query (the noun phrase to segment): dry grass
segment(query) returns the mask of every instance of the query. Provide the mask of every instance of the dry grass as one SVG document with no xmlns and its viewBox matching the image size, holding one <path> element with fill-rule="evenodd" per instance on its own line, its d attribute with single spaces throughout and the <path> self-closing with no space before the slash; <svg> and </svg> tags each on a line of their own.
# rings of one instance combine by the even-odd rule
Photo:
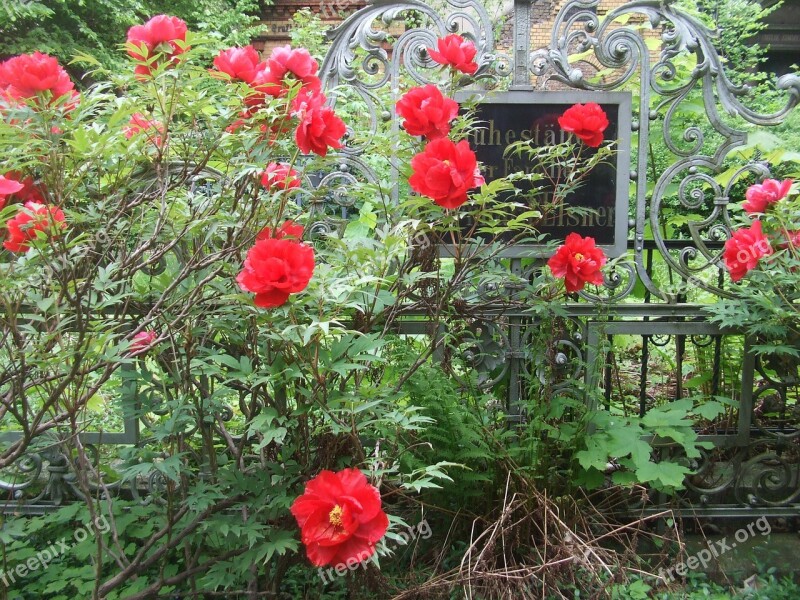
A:
<svg viewBox="0 0 800 600">
<path fill-rule="evenodd" d="M 512 599 L 573 600 L 575 588 L 581 590 L 581 598 L 608 598 L 610 585 L 626 582 L 630 576 L 656 575 L 640 569 L 639 543 L 643 537 L 673 541 L 681 539 L 674 527 L 658 533 L 654 524 L 660 520 L 662 528 L 671 511 L 645 516 L 631 522 L 617 523 L 608 520 L 610 504 L 638 499 L 604 496 L 604 500 L 566 497 L 550 498 L 546 493 L 526 486 L 524 479 L 514 478 L 509 473 L 502 507 L 491 521 L 480 519 L 473 521 L 470 542 L 457 568 L 434 574 L 425 582 L 416 584 L 392 596 L 392 600 L 426 600 L 460 598 L 468 600 Z M 637 488 L 634 495 L 647 493 L 643 488 Z M 524 489 L 512 490 L 512 481 Z"/>
</svg>

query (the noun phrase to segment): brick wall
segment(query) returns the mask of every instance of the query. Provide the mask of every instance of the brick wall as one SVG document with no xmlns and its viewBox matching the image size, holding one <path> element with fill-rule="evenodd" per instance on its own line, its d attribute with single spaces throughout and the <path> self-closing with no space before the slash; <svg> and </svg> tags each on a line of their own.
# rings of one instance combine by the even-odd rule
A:
<svg viewBox="0 0 800 600">
<path fill-rule="evenodd" d="M 308 8 L 320 16 L 325 29 L 329 29 L 341 23 L 344 18 L 367 4 L 364 0 L 319 0 L 310 2 L 306 0 L 275 0 L 274 4 L 265 8 L 262 22 L 266 27 L 266 32 L 254 41 L 253 45 L 259 50 L 268 55 L 274 47 L 290 44 L 291 40 L 292 17 L 299 9 Z"/>
</svg>

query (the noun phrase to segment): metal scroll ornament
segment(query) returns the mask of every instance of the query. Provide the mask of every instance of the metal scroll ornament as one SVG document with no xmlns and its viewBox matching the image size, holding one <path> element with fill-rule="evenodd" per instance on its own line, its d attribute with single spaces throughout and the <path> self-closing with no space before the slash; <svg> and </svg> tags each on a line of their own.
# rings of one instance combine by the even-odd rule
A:
<svg viewBox="0 0 800 600">
<path fill-rule="evenodd" d="M 746 105 L 754 100 L 747 86 L 734 84 L 727 75 L 714 45 L 715 33 L 694 17 L 677 10 L 671 3 L 646 0 L 627 3 L 609 12 L 602 21 L 597 15 L 598 1 L 576 1 L 566 4 L 556 19 L 549 47 L 531 53 L 530 72 L 544 81 L 578 89 L 597 90 L 635 89 L 639 99 L 638 114 L 633 115 L 638 145 L 635 170 L 630 174 L 636 188 L 634 218 L 634 258 L 640 280 L 654 296 L 668 302 L 676 302 L 679 292 L 699 288 L 722 295 L 727 294 L 717 286 L 715 274 L 720 267 L 720 245 L 730 233 L 729 203 L 741 200 L 730 196 L 730 188 L 745 171 L 741 171 L 723 188 L 714 181 L 730 151 L 746 142 L 746 133 L 734 121 L 763 125 L 778 125 L 800 100 L 800 78 L 796 75 L 782 76 L 775 86 L 787 96 L 783 107 L 771 114 L 761 114 Z M 645 238 L 651 236 L 663 258 L 685 284 L 681 290 L 666 289 L 651 278 L 644 261 Z M 652 135 L 658 135 L 675 161 L 654 179 L 652 193 L 648 193 L 648 146 Z M 672 211 L 684 213 L 688 232 L 679 244 L 668 244 L 662 233 L 666 217 L 665 202 L 669 197 Z M 703 103 L 705 120 L 687 125 L 680 119 L 699 101 Z M 657 55 L 648 48 L 645 37 L 660 32 L 660 51 Z M 760 177 L 768 177 L 769 171 L 763 166 L 747 167 Z M 643 34 L 642 23 L 649 23 L 650 30 Z M 580 53 L 582 58 L 573 63 L 571 57 Z M 604 76 L 595 77 L 601 69 Z"/>
<path fill-rule="evenodd" d="M 759 163 L 745 167 L 723 186 L 715 181 L 731 151 L 747 142 L 743 122 L 759 125 L 778 125 L 800 100 L 800 78 L 796 75 L 782 76 L 775 84 L 785 99 L 781 108 L 770 114 L 762 114 L 747 105 L 755 102 L 750 89 L 729 79 L 715 45 L 716 34 L 694 16 L 682 12 L 671 3 L 643 0 L 623 4 L 600 19 L 597 0 L 576 0 L 566 3 L 555 19 L 548 47 L 530 50 L 531 3 L 515 1 L 511 58 L 503 51 L 509 40 L 499 39 L 486 8 L 476 1 L 446 2 L 439 11 L 431 4 L 416 1 L 394 2 L 378 0 L 353 14 L 329 34 L 333 43 L 320 71 L 326 86 L 334 96 L 345 88 L 349 99 L 359 102 L 373 136 L 388 124 L 391 131 L 399 131 L 396 117 L 390 109 L 398 98 L 401 82 L 442 83 L 442 74 L 425 50 L 439 38 L 455 31 L 475 41 L 480 69 L 469 85 L 473 87 L 500 86 L 534 90 L 571 89 L 598 91 L 632 90 L 637 101 L 633 116 L 633 201 L 630 212 L 632 233 L 631 256 L 605 281 L 609 291 L 585 300 L 618 302 L 628 296 L 639 282 L 655 299 L 670 303 L 687 300 L 687 294 L 699 289 L 726 296 L 718 281 L 722 245 L 731 232 L 730 204 L 742 200 L 731 195 L 731 188 L 741 181 L 770 176 L 768 166 Z M 654 279 L 646 266 L 646 246 L 652 245 L 674 274 L 669 284 Z M 675 160 L 659 173 L 649 172 L 648 155 L 651 141 L 658 139 Z M 671 240 L 664 233 L 664 223 L 669 217 L 681 223 L 681 232 Z M 347 154 L 361 154 L 370 147 L 371 135 L 346 149 Z M 687 121 L 686 114 L 697 115 L 698 104 L 703 106 L 703 114 Z M 658 40 L 656 51 L 649 41 Z"/>
</svg>

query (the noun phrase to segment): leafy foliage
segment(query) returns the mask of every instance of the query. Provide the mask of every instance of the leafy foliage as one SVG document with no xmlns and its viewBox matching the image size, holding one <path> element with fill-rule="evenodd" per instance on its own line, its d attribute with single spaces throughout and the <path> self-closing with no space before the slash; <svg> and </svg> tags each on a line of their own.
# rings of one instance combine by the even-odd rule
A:
<svg viewBox="0 0 800 600">
<path fill-rule="evenodd" d="M 761 219 L 770 238 L 769 242 L 772 253 L 760 259 L 756 268 L 749 271 L 744 282 L 738 286 L 735 297 L 722 299 L 708 308 L 710 319 L 724 327 L 741 328 L 752 337 L 752 350 L 758 354 L 786 359 L 800 358 L 797 345 L 800 338 L 800 320 L 798 284 L 798 269 L 800 262 L 796 247 L 787 241 L 787 237 L 800 227 L 799 213 L 800 201 L 794 196 L 779 201 L 768 208 L 767 213 Z M 780 370 L 793 369 L 790 359 Z M 763 291 L 771 289 L 772 293 L 767 294 Z M 742 218 L 743 223 L 750 220 Z"/>
<path fill-rule="evenodd" d="M 142 598 L 185 590 L 281 589 L 287 571 L 304 561 L 289 508 L 304 482 L 323 469 L 359 466 L 371 472 L 397 504 L 390 511 L 414 523 L 413 497 L 446 498 L 454 484 L 492 491 L 517 461 L 535 471 L 540 455 L 515 449 L 498 400 L 482 391 L 477 372 L 454 349 L 477 343 L 483 334 L 458 314 L 481 282 L 499 280 L 507 269 L 497 257 L 504 246 L 528 234 L 538 213 L 513 197 L 500 199 L 510 184 L 494 183 L 477 191 L 469 208 L 472 232 L 483 234 L 476 248 L 458 213 L 444 211 L 423 197 L 407 197 L 395 206 L 375 182 L 348 180 L 352 219 L 313 211 L 328 199 L 329 189 L 312 185 L 340 167 L 333 157 L 301 156 L 288 130 L 265 136 L 276 119 L 288 120 L 285 98 L 269 99 L 237 130 L 247 86 L 208 75 L 208 60 L 222 44 L 215 37 L 190 32 L 178 60 L 149 63 L 150 75 L 136 79 L 131 65 L 116 73 L 88 55 L 79 57 L 102 82 L 89 87 L 75 107 L 33 103 L 10 107 L 0 135 L 7 168 L 34 179 L 45 201 L 66 211 L 65 229 L 31 238 L 29 251 L 3 256 L 4 335 L 0 349 L 0 385 L 22 401 L 7 412 L 2 425 L 23 434 L 3 443 L 0 465 L 10 467 L 25 453 L 51 443 L 52 460 L 74 461 L 79 476 L 53 485 L 50 495 L 84 500 L 50 521 L 33 519 L 15 523 L 35 545 L 6 539 L 8 559 L 16 566 L 43 538 L 29 537 L 46 525 L 48 538 L 70 527 L 70 518 L 103 515 L 109 526 L 59 558 L 58 571 L 69 578 L 24 579 L 25 588 L 44 594 L 104 598 Z M 273 231 L 289 219 L 311 226 L 318 218 L 328 233 L 305 233 L 317 263 L 308 287 L 281 306 L 264 311 L 234 284 L 246 251 L 266 225 Z M 93 453 L 78 435 L 87 428 L 104 435 L 112 423 L 103 410 L 144 424 L 140 444 Z M 521 300 L 545 316 L 564 292 L 544 273 L 526 284 Z M 265 164 L 286 161 L 303 173 L 303 190 L 264 189 L 258 181 Z M 415 312 L 443 325 L 443 334 L 397 335 L 399 319 Z M 408 139 L 390 146 L 401 163 L 407 164 L 417 142 Z M 437 257 L 435 243 L 446 235 L 456 249 L 453 258 Z M 152 346 L 136 349 L 136 334 L 153 332 Z M 553 160 L 574 156 L 576 145 L 566 143 Z M 3 219 L 13 218 L 21 208 L 13 202 L 1 210 Z M 56 435 L 46 440 L 30 424 L 43 423 Z M 131 118 L 140 114 L 139 121 L 153 124 L 131 133 Z M 452 356 L 444 371 L 434 356 Z M 573 159 L 569 171 L 591 168 Z"/>
<path fill-rule="evenodd" d="M 575 361 L 563 360 L 552 342 L 570 335 L 562 287 L 530 260 L 527 275 L 511 275 L 501 251 L 510 244 L 535 238 L 543 200 L 535 172 L 520 173 L 475 189 L 462 214 L 442 210 L 401 185 L 400 203 L 389 199 L 393 158 L 405 179 L 418 142 L 384 125 L 366 162 L 377 165 L 378 181 L 353 181 L 327 188 L 350 168 L 334 157 L 301 156 L 287 131 L 267 135 L 275 118 L 287 113 L 281 99 L 266 101 L 248 124 L 236 129 L 247 87 L 207 75 L 211 56 L 228 40 L 245 39 L 256 4 L 215 0 L 169 6 L 197 27 L 179 64 L 155 66 L 153 80 L 138 81 L 117 47 L 128 26 L 161 9 L 159 4 L 28 2 L 2 24 L 7 53 L 36 48 L 71 56 L 96 79 L 67 119 L 55 108 L 14 107 L 0 129 L 5 168 L 33 176 L 51 202 L 66 209 L 69 227 L 55 240 L 41 234 L 24 256 L 3 255 L 3 336 L 0 351 L 0 390 L 10 398 L 2 427 L 23 433 L 1 441 L 0 466 L 12 468 L 26 452 L 47 451 L 60 469 L 74 463 L 76 476 L 57 478 L 48 491 L 35 480 L 27 492 L 80 500 L 45 517 L 11 517 L 0 531 L 6 565 L 24 564 L 36 550 L 103 516 L 107 525 L 56 558 L 51 568 L 15 586 L 39 598 L 148 598 L 158 594 L 284 592 L 299 597 L 346 597 L 351 581 L 320 584 L 305 562 L 289 508 L 307 480 L 321 470 L 360 466 L 381 489 L 393 525 L 378 554 L 390 556 L 403 528 L 432 513 L 452 552 L 448 557 L 423 542 L 398 559 L 398 570 L 424 552 L 430 563 L 458 567 L 474 528 L 484 528 L 508 496 L 521 496 L 527 512 L 543 489 L 574 515 L 583 507 L 567 498 L 578 485 L 646 483 L 665 492 L 679 489 L 701 447 L 693 425 L 724 410 L 724 403 L 680 400 L 637 417 L 590 407 L 581 383 L 570 379 Z M 288 218 L 303 223 L 317 263 L 309 287 L 281 307 L 262 311 L 234 284 L 246 252 L 264 226 L 275 229 Z M 507 355 L 483 317 L 498 284 L 515 289 L 509 307 L 524 312 L 524 323 L 531 331 L 515 413 L 503 402 L 513 382 L 504 369 Z M 556 204 L 583 181 L 584 174 L 615 152 L 609 143 L 587 161 L 573 142 L 545 149 L 518 144 L 509 151 L 546 166 L 561 165 L 566 176 L 547 199 Z M 137 445 L 96 450 L 79 435 L 89 430 L 104 435 L 118 429 L 121 416 L 143 423 Z M 265 190 L 258 184 L 261 171 L 269 161 L 286 161 L 302 172 L 302 191 Z M 129 137 L 124 130 L 133 114 L 143 111 L 164 129 Z M 315 18 L 304 13 L 297 35 L 311 37 L 313 54 L 323 52 Z M 146 352 L 133 353 L 135 332 L 155 331 L 158 342 Z M 361 111 L 341 90 L 336 110 L 356 124 Z M 471 122 L 467 115 L 453 124 L 453 137 L 466 138 Z M 55 32 L 51 48 L 38 45 L 46 26 Z M 386 589 L 372 570 L 367 593 Z M 19 209 L 12 203 L 0 213 L 5 220 Z M 442 240 L 453 248 L 449 257 L 438 252 Z M 331 196 L 347 201 L 330 209 Z M 450 526 L 460 535 L 450 543 Z"/>
<path fill-rule="evenodd" d="M 133 2 L 118 0 L 57 0 L 51 1 L 32 0 L 23 2 L 0 2 L 0 57 L 26 53 L 37 50 L 58 57 L 66 65 L 77 55 L 91 55 L 107 68 L 124 69 L 124 61 L 119 49 L 129 27 L 142 22 L 157 14 L 168 13 L 182 18 L 195 30 L 203 31 L 228 43 L 247 43 L 258 30 L 252 26 L 258 18 L 261 4 L 258 0 L 179 0 L 172 2 L 161 0 L 140 0 Z"/>
</svg>

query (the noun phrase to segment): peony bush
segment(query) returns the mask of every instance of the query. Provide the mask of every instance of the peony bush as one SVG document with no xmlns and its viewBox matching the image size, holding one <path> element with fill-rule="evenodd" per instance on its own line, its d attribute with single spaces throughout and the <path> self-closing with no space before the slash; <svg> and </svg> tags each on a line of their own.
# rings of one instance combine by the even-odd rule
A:
<svg viewBox="0 0 800 600">
<path fill-rule="evenodd" d="M 745 214 L 724 245 L 721 259 L 730 276 L 731 281 L 738 284 L 735 297 L 720 300 L 708 309 L 712 320 L 726 326 L 742 328 L 755 339 L 754 350 L 766 356 L 796 362 L 797 354 L 797 343 L 800 338 L 800 313 L 798 309 L 798 267 L 800 263 L 800 223 L 797 194 L 792 179 L 781 180 L 765 179 L 748 187 L 741 206 Z M 785 372 L 796 372 L 797 364 L 784 364 L 780 369 Z"/>
<path fill-rule="evenodd" d="M 304 48 L 279 47 L 264 59 L 253 47 L 219 49 L 174 16 L 159 15 L 127 32 L 128 73 L 94 73 L 108 81 L 80 91 L 56 59 L 37 52 L 0 63 L 3 169 L 0 179 L 4 328 L 0 357 L 0 385 L 21 404 L 6 404 L 7 428 L 23 433 L 0 446 L 0 468 L 11 468 L 47 440 L 48 461 L 74 466 L 74 476 L 55 489 L 18 488 L 78 501 L 82 516 L 106 518 L 110 527 L 85 540 L 38 580 L 37 587 L 89 598 L 145 598 L 190 590 L 275 590 L 284 585 L 287 571 L 386 557 L 392 528 L 420 518 L 420 494 L 447 485 L 458 466 L 447 452 L 427 454 L 436 408 L 419 388 L 465 378 L 475 390 L 475 373 L 448 358 L 469 333 L 472 317 L 463 312 L 477 288 L 503 273 L 503 249 L 534 234 L 537 212 L 513 195 L 511 181 L 486 182 L 465 134 L 470 125 L 444 91 L 479 71 L 476 46 L 457 34 L 443 38 L 428 53 L 442 68 L 443 84 L 408 88 L 394 107 L 403 127 L 395 149 L 381 149 L 401 161 L 410 193 L 396 206 L 371 181 L 357 181 L 345 189 L 351 209 L 346 219 L 324 212 L 332 192 L 323 185 L 329 174 L 342 171 L 347 125 L 322 89 L 317 60 Z M 534 307 L 540 316 L 554 315 L 565 296 L 602 283 L 606 256 L 593 240 L 573 234 L 554 253 L 547 271 L 516 277 L 518 307 Z M 574 150 L 601 145 L 608 122 L 599 106 L 575 106 L 562 115 L 561 126 L 577 138 L 567 144 Z M 97 451 L 82 440 L 88 430 L 102 438 L 120 425 L 113 415 L 143 424 L 137 446 Z M 398 334 L 398 322 L 407 315 L 424 316 L 450 333 L 411 337 Z M 62 508 L 49 521 L 31 521 L 45 540 L 73 522 L 79 511 Z M 22 560 L 26 550 L 22 538 L 8 545 L 7 560 Z M 504 432 L 505 418 L 493 408 L 484 428 Z M 498 403 L 487 394 L 473 397 L 483 410 Z M 434 244 L 450 243 L 453 257 L 440 257 Z M 71 578 L 58 577 L 59 569 L 70 569 Z"/>
</svg>

